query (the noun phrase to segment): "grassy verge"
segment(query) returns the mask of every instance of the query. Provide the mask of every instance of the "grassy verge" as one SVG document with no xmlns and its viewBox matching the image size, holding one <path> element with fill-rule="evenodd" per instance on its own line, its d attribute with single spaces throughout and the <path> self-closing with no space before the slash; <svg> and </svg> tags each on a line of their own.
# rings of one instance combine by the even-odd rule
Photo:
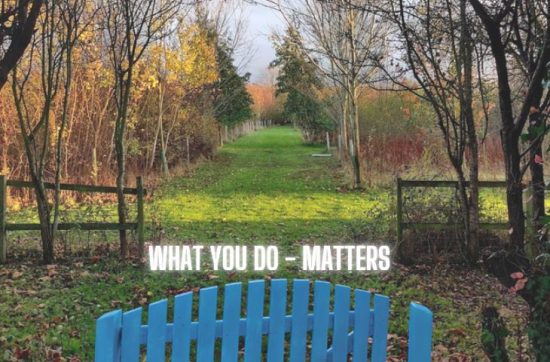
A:
<svg viewBox="0 0 550 362">
<path fill-rule="evenodd" d="M 120 263 L 116 258 L 116 242 L 107 242 L 107 236 L 104 242 L 93 242 L 91 255 L 41 267 L 36 259 L 10 264 L 0 269 L 0 349 L 0 359 L 41 361 L 57 355 L 88 361 L 93 357 L 94 321 L 104 312 L 117 308 L 128 310 L 178 293 L 203 287 L 259 278 L 305 278 L 326 280 L 389 295 L 392 299 L 391 339 L 392 353 L 399 360 L 407 330 L 407 306 L 410 301 L 420 301 L 435 312 L 434 342 L 439 357 L 464 356 L 477 360 L 482 354 L 479 343 L 479 308 L 486 303 L 495 303 L 507 312 L 507 320 L 519 325 L 524 317 L 524 307 L 513 297 L 502 293 L 495 281 L 478 270 L 465 270 L 458 268 L 417 266 L 410 269 L 397 265 L 388 273 L 302 273 L 295 264 L 283 264 L 278 271 L 268 275 L 264 273 L 223 273 L 206 270 L 199 272 L 150 272 L 147 267 L 137 263 Z M 301 244 L 387 243 L 392 237 L 394 206 L 392 188 L 372 188 L 362 192 L 350 191 L 344 188 L 335 159 L 310 157 L 321 149 L 303 145 L 297 132 L 289 128 L 272 128 L 243 138 L 223 149 L 214 161 L 206 163 L 189 175 L 171 180 L 156 190 L 147 206 L 149 220 L 148 239 L 154 242 L 173 244 L 230 244 L 235 245 L 276 244 L 286 253 L 294 253 Z M 510 343 L 520 345 L 526 341 L 510 336 Z"/>
</svg>

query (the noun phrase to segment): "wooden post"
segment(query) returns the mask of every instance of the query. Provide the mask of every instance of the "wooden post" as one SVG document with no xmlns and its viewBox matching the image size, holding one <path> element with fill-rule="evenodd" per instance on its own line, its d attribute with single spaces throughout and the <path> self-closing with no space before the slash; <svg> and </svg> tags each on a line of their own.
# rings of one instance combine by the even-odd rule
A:
<svg viewBox="0 0 550 362">
<path fill-rule="evenodd" d="M 7 199 L 7 181 L 5 175 L 0 175 L 0 265 L 6 262 L 7 247 L 6 232 L 6 227 Z"/>
<path fill-rule="evenodd" d="M 143 180 L 141 176 L 136 177 L 137 199 L 137 231 L 139 250 L 138 250 L 140 258 L 144 256 L 144 195 Z"/>
<path fill-rule="evenodd" d="M 534 225 L 533 200 L 533 187 L 530 181 L 527 186 L 523 191 L 523 205 L 525 217 L 525 232 L 526 250 L 528 257 L 532 258 L 536 257 L 536 246 L 534 245 L 536 236 L 536 231 Z"/>
<path fill-rule="evenodd" d="M 402 212 L 402 187 L 401 180 L 398 176 L 396 186 L 396 215 L 397 213 L 396 220 L 396 226 L 397 242 L 396 249 L 398 258 L 401 258 L 403 237 L 402 220 L 403 219 Z"/>
</svg>

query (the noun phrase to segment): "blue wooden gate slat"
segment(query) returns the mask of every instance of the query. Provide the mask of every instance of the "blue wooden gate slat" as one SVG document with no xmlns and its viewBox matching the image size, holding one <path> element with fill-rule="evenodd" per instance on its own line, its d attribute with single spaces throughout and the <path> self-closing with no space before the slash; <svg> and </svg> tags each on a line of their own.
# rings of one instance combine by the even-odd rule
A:
<svg viewBox="0 0 550 362">
<path fill-rule="evenodd" d="M 138 362 L 140 357 L 140 330 L 142 315 L 142 307 L 135 309 L 124 313 L 122 319 L 122 327 L 121 350 L 121 360 L 129 362 Z"/>
<path fill-rule="evenodd" d="M 372 358 L 372 362 L 382 362 L 386 361 L 387 336 L 388 332 L 389 304 L 389 298 L 381 295 L 375 295 L 374 300 L 374 328 L 373 335 Z"/>
<path fill-rule="evenodd" d="M 122 314 L 122 310 L 116 310 L 107 313 L 97 319 L 96 323 L 95 362 L 114 362 L 120 360 L 120 342 L 119 337 L 121 328 Z"/>
<path fill-rule="evenodd" d="M 148 327 L 149 325 L 147 343 L 147 361 L 164 361 L 165 359 L 166 324 L 167 316 L 167 300 L 165 299 L 160 301 L 150 304 L 148 310 Z"/>
<path fill-rule="evenodd" d="M 290 348 L 290 362 L 301 362 L 305 361 L 305 357 L 307 336 L 307 326 L 309 299 L 309 280 L 295 280 L 293 284 L 292 311 L 292 322 Z"/>
<path fill-rule="evenodd" d="M 278 362 L 282 361 L 284 357 L 285 337 L 285 322 L 287 293 L 287 279 L 274 279 L 271 283 L 269 318 L 268 354 L 267 359 L 268 362 Z"/>
<path fill-rule="evenodd" d="M 262 279 L 248 283 L 247 316 L 241 319 L 242 284 L 237 282 L 225 286 L 223 320 L 217 320 L 217 287 L 200 289 L 198 321 L 192 321 L 193 292 L 175 296 L 173 323 L 167 324 L 167 300 L 150 304 L 148 311 L 148 325 L 141 325 L 141 307 L 124 313 L 119 310 L 104 314 L 96 321 L 95 362 L 137 362 L 140 358 L 140 345 L 147 345 L 147 361 L 165 361 L 166 343 L 172 343 L 172 361 L 188 362 L 190 358 L 190 342 L 197 339 L 197 355 L 195 360 L 201 362 L 213 362 L 215 355 L 216 338 L 222 338 L 221 360 L 225 362 L 235 362 L 239 360 L 239 336 L 245 336 L 245 362 L 262 361 L 263 335 L 268 335 L 267 362 L 280 362 L 285 358 L 286 333 L 290 333 L 290 362 L 301 362 L 306 360 L 307 332 L 312 330 L 312 344 L 310 360 L 317 362 L 346 362 L 350 352 L 353 356 L 353 361 L 365 362 L 369 353 L 368 338 L 373 336 L 371 362 L 384 362 L 386 357 L 389 310 L 389 297 L 374 295 L 374 309 L 370 309 L 371 293 L 355 289 L 355 310 L 350 310 L 351 288 L 340 285 L 335 286 L 334 311 L 330 311 L 330 283 L 319 281 L 314 283 L 313 304 L 313 313 L 309 314 L 309 280 L 295 280 L 292 295 L 292 311 L 290 315 L 286 315 L 287 279 L 276 279 L 271 282 L 269 317 L 263 317 L 265 283 Z M 428 308 L 411 302 L 409 324 L 409 362 L 429 361 L 431 353 L 433 314 Z M 332 329 L 332 346 L 327 350 L 328 329 Z"/>
<path fill-rule="evenodd" d="M 370 320 L 370 301 L 371 297 L 369 292 L 357 289 L 355 292 L 355 321 L 353 341 L 353 362 L 366 362 L 368 353 L 368 343 Z"/>
<path fill-rule="evenodd" d="M 213 361 L 214 357 L 215 338 L 216 326 L 217 298 L 217 287 L 201 288 L 199 295 L 199 321 L 197 341 L 197 362 L 209 362 Z"/>
<path fill-rule="evenodd" d="M 314 295 L 312 343 L 312 351 L 311 360 L 314 361 L 324 362 L 326 360 L 327 346 L 327 341 L 329 326 L 330 290 L 330 283 L 322 281 L 316 281 L 314 285 Z"/>
<path fill-rule="evenodd" d="M 174 310 L 172 346 L 172 361 L 176 361 L 189 362 L 190 358 L 191 327 L 192 317 L 192 312 L 193 292 L 188 292 L 186 293 L 180 294 L 175 297 L 174 306 Z"/>
<path fill-rule="evenodd" d="M 348 341 L 350 302 L 350 288 L 342 285 L 336 285 L 335 289 L 334 304 L 334 318 L 333 341 L 333 356 L 332 361 L 337 362 L 347 362 Z"/>
<path fill-rule="evenodd" d="M 264 298 L 264 292 L 265 282 L 261 280 L 250 281 L 248 288 L 247 309 L 246 336 L 245 337 L 245 362 L 254 362 L 261 361 L 262 343 L 262 333 Z"/>
<path fill-rule="evenodd" d="M 224 299 L 223 325 L 222 354 L 222 361 L 227 362 L 236 362 L 238 359 L 239 327 L 241 312 L 242 284 L 240 283 L 233 283 L 225 286 Z"/>
<path fill-rule="evenodd" d="M 412 302 L 410 306 L 409 331 L 409 351 L 408 349 L 409 362 L 419 362 L 430 361 L 431 357 L 431 350 L 433 314 L 430 310 L 423 306 Z"/>
</svg>

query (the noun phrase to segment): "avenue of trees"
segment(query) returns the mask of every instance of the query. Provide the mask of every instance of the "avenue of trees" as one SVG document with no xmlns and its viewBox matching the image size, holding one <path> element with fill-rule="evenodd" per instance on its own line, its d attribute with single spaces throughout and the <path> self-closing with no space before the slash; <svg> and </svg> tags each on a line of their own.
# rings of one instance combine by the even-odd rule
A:
<svg viewBox="0 0 550 362">
<path fill-rule="evenodd" d="M 229 36 L 228 24 L 223 22 L 202 3 L 156 0 L 85 1 L 81 0 L 25 1 L 3 1 L 0 10 L 0 72 L 1 76 L 0 101 L 0 172 L 12 179 L 25 178 L 32 180 L 41 230 L 43 257 L 45 264 L 53 261 L 57 227 L 60 221 L 60 183 L 67 180 L 96 184 L 116 180 L 119 223 L 126 223 L 127 208 L 123 190 L 127 183 L 129 170 L 134 175 L 144 174 L 158 166 L 164 174 L 197 156 L 209 156 L 219 143 L 221 125 L 232 127 L 250 119 L 252 100 L 246 89 L 247 76 L 240 76 L 232 55 L 238 45 Z M 128 256 L 129 248 L 126 233 L 123 229 L 120 233 L 120 252 L 122 257 Z M 57 186 L 52 194 L 44 186 L 45 182 L 54 182 Z"/>
<path fill-rule="evenodd" d="M 450 165 L 457 180 L 462 227 L 461 250 L 468 264 L 481 263 L 505 286 L 523 298 L 530 307 L 529 335 L 535 357 L 541 361 L 550 356 L 550 246 L 546 229 L 550 220 L 545 213 L 544 145 L 550 108 L 550 0 L 261 0 L 262 4 L 278 11 L 286 26 L 284 32 L 273 37 L 277 56 L 270 67 L 277 71 L 272 99 L 259 88 L 247 88 L 248 75 L 242 75 L 235 63 L 235 50 L 242 45 L 242 27 L 230 32 L 223 1 L 216 12 L 200 1 L 162 0 L 0 0 L 0 173 L 13 178 L 29 178 L 33 183 L 40 225 L 44 263 L 52 263 L 61 201 L 59 186 L 50 194 L 43 183 L 70 180 L 94 183 L 116 180 L 119 222 L 125 223 L 127 212 L 123 191 L 130 174 L 157 169 L 164 175 L 197 155 L 209 156 L 224 139 L 222 133 L 253 117 L 251 89 L 267 103 L 255 112 L 260 117 L 291 121 L 303 130 L 306 141 L 321 141 L 329 131 L 336 144 L 342 164 L 351 170 L 352 188 L 360 189 L 369 181 L 371 128 L 361 122 L 362 106 L 374 90 L 412 97 L 423 104 L 445 154 L 445 163 Z M 500 144 L 495 157 L 502 157 L 509 228 L 507 240 L 489 250 L 483 247 L 480 230 L 479 190 L 481 149 L 487 139 L 490 120 L 497 120 Z M 491 361 L 508 361 L 502 323 L 495 309 L 488 305 L 483 311 L 483 346 Z M 125 231 L 120 231 L 120 251 L 123 258 L 130 253 Z M 388 119 L 385 126 L 389 135 L 400 132 Z M 525 188 L 532 188 L 532 196 L 524 201 Z"/>
<path fill-rule="evenodd" d="M 481 258 L 490 272 L 505 286 L 524 298 L 531 308 L 529 334 L 537 360 L 550 356 L 550 259 L 544 203 L 543 142 L 548 129 L 550 46 L 550 1 L 494 0 L 401 0 L 367 1 L 341 0 L 322 2 L 305 0 L 297 1 L 274 0 L 265 2 L 279 11 L 289 28 L 277 41 L 277 61 L 273 63 L 279 66 L 278 91 L 286 94 L 285 111 L 302 118 L 302 126 L 310 133 L 308 115 L 318 121 L 317 132 L 322 134 L 327 127 L 320 120 L 337 106 L 341 110 L 331 121 L 335 124 L 344 162 L 349 162 L 354 176 L 354 187 L 361 187 L 363 168 L 370 165 L 360 158 L 361 132 L 357 116 L 360 94 L 374 88 L 413 94 L 429 106 L 450 164 L 459 182 L 458 196 L 463 224 L 462 249 L 467 260 L 475 265 Z M 479 183 L 479 148 L 485 139 L 489 117 L 498 118 L 504 169 L 510 239 L 497 250 L 482 250 L 480 238 Z M 503 330 L 493 308 L 487 307 L 484 312 L 484 347 L 491 360 L 508 361 L 503 341 Z M 533 233 L 527 231 L 523 193 L 528 183 L 533 192 L 527 203 L 531 209 Z"/>
</svg>

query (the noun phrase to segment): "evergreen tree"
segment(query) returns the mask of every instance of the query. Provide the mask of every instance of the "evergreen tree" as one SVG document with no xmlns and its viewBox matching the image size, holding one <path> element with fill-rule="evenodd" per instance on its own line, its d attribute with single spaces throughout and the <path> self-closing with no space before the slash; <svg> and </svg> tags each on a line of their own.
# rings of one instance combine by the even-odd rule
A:
<svg viewBox="0 0 550 362">
<path fill-rule="evenodd" d="M 301 52 L 300 39 L 298 32 L 292 28 L 288 28 L 286 33 L 281 42 L 275 44 L 276 58 L 271 64 L 272 68 L 279 67 L 279 74 L 277 78 L 277 95 L 286 94 L 287 96 L 284 107 L 285 116 L 301 128 L 307 141 L 313 141 L 325 132 L 333 129 L 334 125 L 332 121 L 323 110 L 323 105 L 318 95 L 321 82 L 316 73 L 316 67 L 307 60 Z"/>
<path fill-rule="evenodd" d="M 227 41 L 220 36 L 213 21 L 209 17 L 207 9 L 203 3 L 197 2 L 195 5 L 195 11 L 197 18 L 196 23 L 207 32 L 210 43 L 216 49 L 216 53 L 218 80 L 213 86 L 214 90 L 213 95 L 213 110 L 215 118 L 221 126 L 233 126 L 243 122 L 249 119 L 254 115 L 251 106 L 253 101 L 251 96 L 246 89 L 246 85 L 250 77 L 250 73 L 246 73 L 244 76 L 239 75 L 237 68 L 234 64 L 233 55 L 233 49 L 229 46 Z"/>
<path fill-rule="evenodd" d="M 246 84 L 249 80 L 250 74 L 248 73 L 243 76 L 239 75 L 237 69 L 234 65 L 230 49 L 218 39 L 217 50 L 217 64 L 219 75 L 219 79 L 216 85 L 216 94 L 214 100 L 214 111 L 215 117 L 220 124 L 231 126 L 245 121 L 251 118 L 253 114 L 251 107 L 252 99 L 246 88 Z"/>
</svg>

